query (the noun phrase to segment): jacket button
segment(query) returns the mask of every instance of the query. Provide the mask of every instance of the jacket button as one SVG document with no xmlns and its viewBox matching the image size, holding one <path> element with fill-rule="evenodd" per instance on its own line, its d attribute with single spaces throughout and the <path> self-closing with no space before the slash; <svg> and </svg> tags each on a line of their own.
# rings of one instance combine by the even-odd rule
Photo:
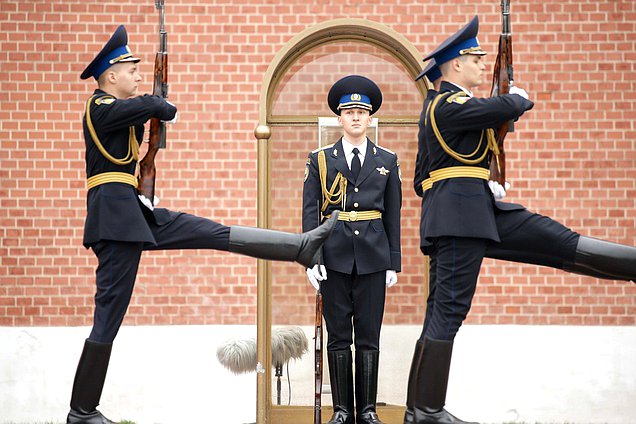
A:
<svg viewBox="0 0 636 424">
<path fill-rule="evenodd" d="M 357 208 L 358 206 L 359 208 L 359 205 L 356 201 L 353 206 Z"/>
<path fill-rule="evenodd" d="M 354 233 L 356 236 L 359 235 L 359 230 L 355 230 Z"/>
<path fill-rule="evenodd" d="M 356 186 L 354 189 L 354 192 L 359 192 L 359 190 Z"/>
</svg>

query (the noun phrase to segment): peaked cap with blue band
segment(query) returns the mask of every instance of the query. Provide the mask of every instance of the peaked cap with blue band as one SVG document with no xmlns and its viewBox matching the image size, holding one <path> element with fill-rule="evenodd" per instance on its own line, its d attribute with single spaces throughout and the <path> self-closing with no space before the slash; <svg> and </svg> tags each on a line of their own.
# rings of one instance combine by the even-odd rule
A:
<svg viewBox="0 0 636 424">
<path fill-rule="evenodd" d="M 478 17 L 474 16 L 472 20 L 458 31 L 447 39 L 438 47 L 434 51 L 424 58 L 424 61 L 434 57 L 438 67 L 439 66 L 457 57 L 468 54 L 475 55 L 483 55 L 488 54 L 482 50 L 477 39 L 479 24 Z"/>
<path fill-rule="evenodd" d="M 353 108 L 359 108 L 368 110 L 370 115 L 373 115 L 380 107 L 382 103 L 382 94 L 378 86 L 371 80 L 365 77 L 357 75 L 349 75 L 337 81 L 331 88 L 328 94 L 328 104 L 330 108 L 336 115 L 340 115 L 341 110 Z"/>
<path fill-rule="evenodd" d="M 416 81 L 426 76 L 431 83 L 440 78 L 442 74 L 434 58 L 433 57 L 428 63 L 424 70 L 416 77 L 415 81 Z"/>
<path fill-rule="evenodd" d="M 130 62 L 140 62 L 139 58 L 134 57 L 129 47 L 127 46 L 128 38 L 126 30 L 124 26 L 120 25 L 102 49 L 93 60 L 86 68 L 81 75 L 81 79 L 87 79 L 92 76 L 97 80 L 101 74 L 105 72 L 110 67 L 117 63 Z"/>
</svg>

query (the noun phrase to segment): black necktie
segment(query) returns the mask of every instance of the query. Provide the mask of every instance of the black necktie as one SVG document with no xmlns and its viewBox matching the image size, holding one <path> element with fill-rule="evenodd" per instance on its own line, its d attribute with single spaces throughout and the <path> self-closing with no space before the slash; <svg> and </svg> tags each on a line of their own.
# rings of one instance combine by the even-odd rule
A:
<svg viewBox="0 0 636 424">
<path fill-rule="evenodd" d="M 358 180 L 357 179 L 361 169 L 361 164 L 359 156 L 358 156 L 360 152 L 357 148 L 353 148 L 352 152 L 353 152 L 354 155 L 352 159 L 351 166 L 351 171 L 353 175 L 354 179 Z"/>
</svg>

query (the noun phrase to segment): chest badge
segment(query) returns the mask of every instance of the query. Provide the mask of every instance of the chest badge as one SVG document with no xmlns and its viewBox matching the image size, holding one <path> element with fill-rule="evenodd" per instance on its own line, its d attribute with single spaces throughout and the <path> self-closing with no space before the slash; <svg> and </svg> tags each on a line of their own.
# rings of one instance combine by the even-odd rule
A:
<svg viewBox="0 0 636 424">
<path fill-rule="evenodd" d="M 386 176 L 390 171 L 386 169 L 382 166 L 381 168 L 376 168 L 376 169 L 382 176 Z"/>
</svg>

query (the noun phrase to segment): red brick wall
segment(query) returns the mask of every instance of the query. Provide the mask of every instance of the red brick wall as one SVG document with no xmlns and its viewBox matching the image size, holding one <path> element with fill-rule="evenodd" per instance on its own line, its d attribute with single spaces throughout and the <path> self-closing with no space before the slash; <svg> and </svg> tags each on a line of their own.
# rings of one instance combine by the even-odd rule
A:
<svg viewBox="0 0 636 424">
<path fill-rule="evenodd" d="M 88 325 L 91 321 L 95 258 L 80 245 L 86 208 L 81 120 L 83 103 L 95 84 L 79 80 L 79 74 L 120 22 L 127 26 L 133 51 L 144 59 L 139 66 L 145 77 L 143 91 L 150 91 L 152 65 L 157 41 L 157 16 L 152 1 L 0 0 L 0 326 L 27 326 Z M 256 145 L 252 134 L 258 120 L 258 103 L 263 76 L 274 56 L 292 36 L 312 25 L 336 18 L 364 18 L 390 26 L 426 53 L 477 13 L 482 23 L 479 39 L 485 48 L 494 53 L 500 25 L 499 1 L 430 1 L 370 0 L 363 2 L 250 1 L 168 0 L 166 22 L 169 34 L 171 98 L 180 108 L 179 124 L 169 129 L 169 149 L 160 153 L 158 191 L 163 206 L 208 216 L 227 224 L 256 225 Z M 630 0 L 527 1 L 512 2 L 516 80 L 538 103 L 508 139 L 510 198 L 588 235 L 636 246 L 636 132 L 634 125 L 636 3 Z M 254 324 L 256 310 L 256 262 L 252 259 L 216 251 L 145 253 L 126 324 Z M 630 325 L 636 324 L 636 287 L 625 283 L 584 278 L 552 270 L 486 260 L 469 321 L 475 323 Z M 410 191 L 415 129 L 393 129 L 380 134 L 401 157 L 405 184 L 405 268 L 396 287 L 389 291 L 386 323 L 420 323 L 422 311 L 419 280 L 422 269 L 415 232 L 417 203 Z M 311 293 L 299 267 L 278 264 L 274 266 L 295 276 L 275 287 L 276 305 L 305 299 L 293 322 L 311 319 Z M 307 141 L 298 149 L 280 150 L 272 159 L 300 165 L 285 170 L 290 190 L 300 190 L 304 158 L 313 141 Z M 278 229 L 298 226 L 300 210 L 286 223 L 273 215 Z M 282 128 L 272 143 L 285 142 Z"/>
</svg>

